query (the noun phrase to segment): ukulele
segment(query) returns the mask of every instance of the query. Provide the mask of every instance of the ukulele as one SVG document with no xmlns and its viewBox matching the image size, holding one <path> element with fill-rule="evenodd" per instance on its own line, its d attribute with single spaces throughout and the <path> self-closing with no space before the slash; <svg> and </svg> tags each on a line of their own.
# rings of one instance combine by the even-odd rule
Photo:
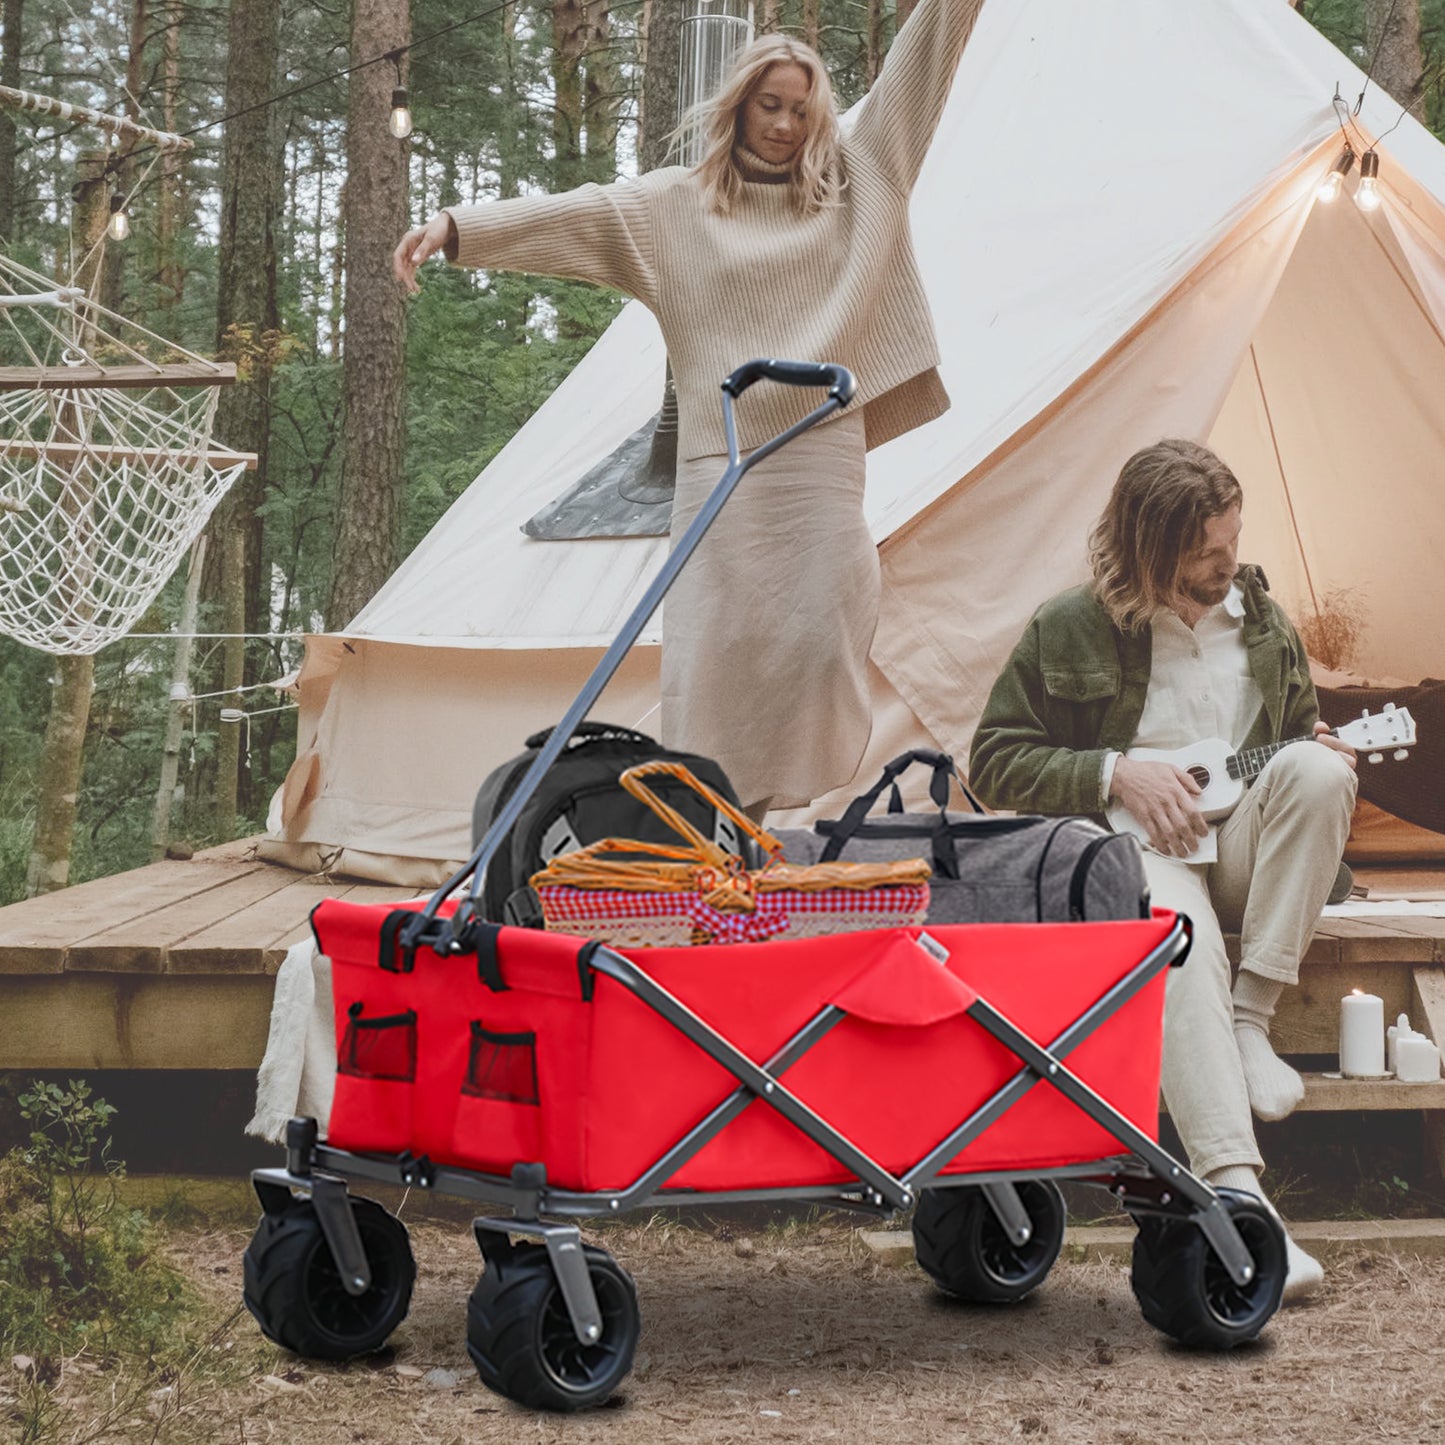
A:
<svg viewBox="0 0 1445 1445">
<path fill-rule="evenodd" d="M 1291 739 L 1235 752 L 1225 741 L 1216 738 L 1200 741 L 1178 750 L 1130 749 L 1123 755 L 1132 760 L 1165 762 L 1187 772 L 1201 790 L 1194 803 L 1206 821 L 1217 822 L 1230 815 L 1250 782 L 1261 772 L 1268 761 L 1283 748 L 1307 739 Z M 1394 761 L 1403 761 L 1416 741 L 1415 723 L 1408 710 L 1388 703 L 1380 713 L 1364 712 L 1361 717 L 1329 731 L 1364 755 L 1372 765 L 1382 762 L 1388 750 Z M 1107 807 L 1108 822 L 1115 832 L 1131 833 L 1149 847 L 1148 831 L 1116 800 Z M 1179 861 L 1191 861 L 1199 850 L 1197 844 L 1194 852 Z"/>
</svg>

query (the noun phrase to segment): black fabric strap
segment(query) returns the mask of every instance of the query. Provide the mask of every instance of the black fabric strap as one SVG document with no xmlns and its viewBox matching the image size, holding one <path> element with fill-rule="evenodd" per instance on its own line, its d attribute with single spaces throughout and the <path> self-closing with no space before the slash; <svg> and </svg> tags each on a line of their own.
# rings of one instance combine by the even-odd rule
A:
<svg viewBox="0 0 1445 1445">
<path fill-rule="evenodd" d="M 417 915 L 414 910 L 400 909 L 389 912 L 383 922 L 380 930 L 378 964 L 385 971 L 406 974 L 413 971 L 415 963 L 415 947 L 399 946 L 399 935 L 405 926 L 416 919 Z"/>
<path fill-rule="evenodd" d="M 957 877 L 957 865 L 953 841 L 947 832 L 945 811 L 949 799 L 951 782 L 955 781 L 977 813 L 984 810 L 958 775 L 952 757 L 935 749 L 913 749 L 890 761 L 876 784 L 851 802 L 840 819 L 833 826 L 820 858 L 821 862 L 832 862 L 840 856 L 846 844 L 857 832 L 885 789 L 892 788 L 888 811 L 895 814 L 904 811 L 897 783 L 898 777 L 916 762 L 932 768 L 929 790 L 931 799 L 940 811 L 940 830 L 934 835 L 935 869 L 947 877 Z"/>
<path fill-rule="evenodd" d="M 459 945 L 466 951 L 475 951 L 478 979 L 495 993 L 509 990 L 502 977 L 497 946 L 497 939 L 502 927 L 478 919 L 474 919 L 467 924 L 458 940 Z"/>
</svg>

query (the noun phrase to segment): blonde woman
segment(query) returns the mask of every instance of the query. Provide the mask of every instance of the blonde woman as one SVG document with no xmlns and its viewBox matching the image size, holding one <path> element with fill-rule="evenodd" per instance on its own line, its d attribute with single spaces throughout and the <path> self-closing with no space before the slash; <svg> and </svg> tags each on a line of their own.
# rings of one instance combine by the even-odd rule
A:
<svg viewBox="0 0 1445 1445">
<path fill-rule="evenodd" d="M 698 166 L 662 168 L 632 180 L 565 193 L 450 208 L 403 237 L 393 257 L 396 275 L 413 292 L 418 265 L 439 252 L 462 265 L 507 268 L 610 285 L 644 302 L 660 322 L 677 383 L 680 458 L 671 535 L 679 537 L 717 480 L 727 455 L 717 386 L 736 365 L 758 356 L 843 363 L 859 380 L 855 403 L 749 473 L 670 592 L 665 611 L 662 669 L 662 731 L 667 743 L 717 758 L 751 815 L 806 803 L 853 777 L 871 733 L 867 660 L 877 616 L 880 567 L 863 514 L 864 452 L 940 415 L 947 407 L 932 324 L 916 265 L 908 220 L 909 197 L 983 0 L 923 0 L 899 35 L 849 134 L 842 135 L 828 74 L 815 51 L 783 35 L 763 38 L 745 50 L 716 96 L 690 124 L 701 127 L 707 148 Z M 817 394 L 763 383 L 746 392 L 738 407 L 739 446 L 746 454 L 814 407 Z"/>
</svg>

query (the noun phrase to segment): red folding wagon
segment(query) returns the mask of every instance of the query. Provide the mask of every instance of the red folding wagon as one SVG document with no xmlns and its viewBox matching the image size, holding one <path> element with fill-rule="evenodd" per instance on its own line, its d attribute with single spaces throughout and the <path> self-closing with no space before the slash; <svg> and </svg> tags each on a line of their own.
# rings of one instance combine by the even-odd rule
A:
<svg viewBox="0 0 1445 1445">
<path fill-rule="evenodd" d="M 405 1227 L 376 1202 L 350 1196 L 348 1180 L 379 1180 L 487 1202 L 509 1212 L 473 1220 L 485 1267 L 468 1305 L 468 1350 L 485 1384 L 528 1407 L 573 1410 L 602 1402 L 629 1372 L 641 1325 L 634 1282 L 605 1250 L 583 1244 L 577 1222 L 649 1207 L 781 1200 L 827 1204 L 884 1217 L 910 1209 L 918 1263 L 948 1293 L 984 1305 L 1018 1301 L 1044 1280 L 1064 1241 L 1063 1179 L 1106 1187 L 1138 1222 L 1131 1279 L 1147 1321 L 1186 1344 L 1223 1349 L 1254 1338 L 1278 1307 L 1285 1276 L 1285 1232 L 1266 1202 L 1200 1182 L 1156 1142 L 1164 977 L 1189 953 L 1189 920 L 1160 910 L 1141 920 L 895 928 L 802 939 L 689 948 L 615 949 L 595 940 L 484 923 L 476 905 L 486 864 L 747 466 L 851 397 L 852 380 L 842 368 L 755 361 L 723 383 L 732 465 L 697 519 L 467 865 L 424 906 L 395 909 L 327 901 L 312 916 L 319 947 L 332 958 L 338 1049 L 336 1092 L 326 1140 L 310 1118 L 290 1122 L 286 1166 L 253 1173 L 264 1215 L 245 1257 L 245 1302 L 269 1338 L 303 1355 L 337 1360 L 378 1348 L 407 1313 L 416 1269 Z M 734 444 L 730 400 L 758 377 L 829 387 L 829 402 L 743 463 Z M 468 897 L 449 898 L 470 877 Z"/>
</svg>

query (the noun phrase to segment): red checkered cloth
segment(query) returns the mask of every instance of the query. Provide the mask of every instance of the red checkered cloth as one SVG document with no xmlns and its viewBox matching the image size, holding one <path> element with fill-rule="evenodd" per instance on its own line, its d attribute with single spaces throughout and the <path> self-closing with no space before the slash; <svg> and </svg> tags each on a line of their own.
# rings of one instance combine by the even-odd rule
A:
<svg viewBox="0 0 1445 1445">
<path fill-rule="evenodd" d="M 930 894 L 926 883 L 867 889 L 834 889 L 811 892 L 784 890 L 757 893 L 753 912 L 721 912 L 708 905 L 700 894 L 579 889 L 562 886 L 538 888 L 547 928 L 587 935 L 597 923 L 620 919 L 686 918 L 711 943 L 754 942 L 785 935 L 803 936 L 812 931 L 802 920 L 823 915 L 844 916 L 842 927 L 867 928 L 906 926 L 923 922 Z"/>
</svg>

